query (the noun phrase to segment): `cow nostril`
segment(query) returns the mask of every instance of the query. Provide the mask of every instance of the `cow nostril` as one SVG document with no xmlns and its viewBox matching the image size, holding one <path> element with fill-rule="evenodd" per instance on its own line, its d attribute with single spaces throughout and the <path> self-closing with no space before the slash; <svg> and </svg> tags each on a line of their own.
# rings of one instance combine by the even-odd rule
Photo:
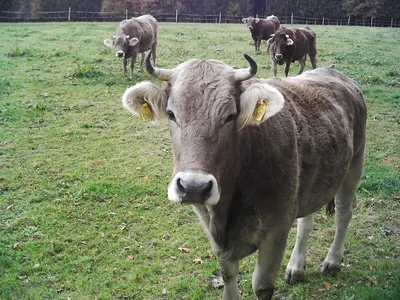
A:
<svg viewBox="0 0 400 300">
<path fill-rule="evenodd" d="M 181 195 L 185 195 L 186 193 L 186 189 L 184 185 L 183 186 L 180 178 L 178 178 L 177 181 L 177 185 L 178 193 Z"/>
<path fill-rule="evenodd" d="M 213 182 L 211 181 L 209 181 L 204 187 L 202 192 L 201 195 L 203 199 L 207 199 L 209 196 L 213 187 Z"/>
</svg>

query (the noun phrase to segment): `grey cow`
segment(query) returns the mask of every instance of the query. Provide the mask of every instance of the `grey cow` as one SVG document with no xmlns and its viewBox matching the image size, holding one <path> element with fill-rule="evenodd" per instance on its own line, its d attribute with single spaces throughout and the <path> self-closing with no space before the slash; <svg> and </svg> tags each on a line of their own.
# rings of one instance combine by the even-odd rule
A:
<svg viewBox="0 0 400 300">
<path fill-rule="evenodd" d="M 124 70 L 125 75 L 127 72 L 127 60 L 131 58 L 130 66 L 132 79 L 134 76 L 133 72 L 137 54 L 142 53 L 139 69 L 139 71 L 142 71 L 142 66 L 146 51 L 151 49 L 153 54 L 153 64 L 155 64 L 158 32 L 156 19 L 150 15 L 144 15 L 139 17 L 127 20 L 123 20 L 119 25 L 116 34 L 112 40 L 108 39 L 104 40 L 104 45 L 115 48 L 117 57 L 123 58 Z"/>
<path fill-rule="evenodd" d="M 168 83 L 163 90 L 151 82 L 142 82 L 126 90 L 122 99 L 124 107 L 141 118 L 144 111 L 151 112 L 153 121 L 168 120 L 173 148 L 174 168 L 168 188 L 168 198 L 173 202 L 192 205 L 200 220 L 219 262 L 219 267 L 224 283 L 223 300 L 239 299 L 237 280 L 239 260 L 258 250 L 259 254 L 258 263 L 253 275 L 252 286 L 257 299 L 271 299 L 274 291 L 276 276 L 280 267 L 289 231 L 295 219 L 299 218 L 296 244 L 287 267 L 285 277 L 287 282 L 294 283 L 303 280 L 306 263 L 306 246 L 308 237 L 313 228 L 314 213 L 325 205 L 334 203 L 336 207 L 336 229 L 333 243 L 321 267 L 321 273 L 338 273 L 344 251 L 345 237 L 356 201 L 356 190 L 363 171 L 366 125 L 366 104 L 360 90 L 352 80 L 333 68 L 319 68 L 296 77 L 281 79 L 251 79 L 256 74 L 257 64 L 246 55 L 251 67 L 244 69 L 235 69 L 219 61 L 194 59 L 185 62 L 173 69 L 162 69 L 151 66 L 149 54 L 146 60 L 147 71 L 154 76 Z"/>
</svg>

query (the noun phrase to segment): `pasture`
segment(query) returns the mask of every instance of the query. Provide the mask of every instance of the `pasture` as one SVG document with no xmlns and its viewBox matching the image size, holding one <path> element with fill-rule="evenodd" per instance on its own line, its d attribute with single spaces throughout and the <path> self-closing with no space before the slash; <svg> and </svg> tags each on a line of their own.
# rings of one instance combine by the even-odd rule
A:
<svg viewBox="0 0 400 300">
<path fill-rule="evenodd" d="M 115 58 L 115 52 L 103 46 L 103 40 L 114 34 L 118 23 L 36 23 L 0 24 L 0 299 L 219 299 L 223 293 L 211 287 L 206 279 L 217 270 L 217 261 L 191 207 L 179 206 L 167 201 L 167 186 L 172 169 L 172 159 L 168 128 L 164 125 L 157 127 L 132 117 L 121 106 L 120 99 L 126 88 L 144 80 L 156 81 L 147 74 L 136 72 L 135 80 L 123 76 L 122 62 Z M 319 274 L 319 267 L 333 238 L 334 218 L 327 217 L 323 209 L 317 215 L 309 243 L 306 282 L 291 287 L 282 280 L 295 237 L 295 226 L 290 235 L 275 292 L 275 299 L 400 299 L 400 33 L 398 29 L 384 28 L 312 26 L 317 35 L 319 67 L 335 64 L 336 68 L 355 80 L 363 91 L 369 108 L 365 172 L 358 193 L 359 201 L 349 228 L 341 274 L 334 277 Z M 251 55 L 259 65 L 258 77 L 272 77 L 271 63 L 263 41 L 260 54 L 255 53 L 252 39 L 245 25 L 189 24 L 174 24 L 160 23 L 157 66 L 172 68 L 190 58 L 214 58 L 238 68 L 248 66 L 243 53 Z M 257 254 L 242 260 L 240 267 L 241 280 L 239 287 L 244 299 L 255 299 L 251 287 L 251 277 Z M 292 64 L 289 75 L 298 74 L 298 63 Z M 277 75 L 283 76 L 282 65 Z M 307 60 L 306 71 L 311 68 Z"/>
</svg>

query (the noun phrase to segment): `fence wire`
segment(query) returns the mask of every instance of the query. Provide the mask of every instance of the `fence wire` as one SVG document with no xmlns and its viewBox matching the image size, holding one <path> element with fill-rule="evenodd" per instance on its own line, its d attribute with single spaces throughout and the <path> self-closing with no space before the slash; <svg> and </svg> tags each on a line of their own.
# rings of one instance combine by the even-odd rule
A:
<svg viewBox="0 0 400 300">
<path fill-rule="evenodd" d="M 117 12 L 101 12 L 79 11 L 68 10 L 70 11 L 36 12 L 26 12 L 0 11 L 0 22 L 84 22 L 118 22 L 124 19 L 138 16 L 144 14 L 126 10 Z M 400 23 L 396 19 L 386 20 L 381 20 L 372 18 L 366 19 L 344 18 L 321 18 L 303 17 L 292 15 L 290 16 L 278 16 L 282 24 L 326 25 L 347 26 L 360 26 L 383 27 L 400 27 Z M 241 23 L 242 19 L 249 16 L 225 15 L 220 14 L 214 15 L 202 15 L 176 11 L 163 13 L 155 12 L 149 12 L 160 22 L 213 23 Z M 260 16 L 261 19 L 267 16 Z"/>
</svg>

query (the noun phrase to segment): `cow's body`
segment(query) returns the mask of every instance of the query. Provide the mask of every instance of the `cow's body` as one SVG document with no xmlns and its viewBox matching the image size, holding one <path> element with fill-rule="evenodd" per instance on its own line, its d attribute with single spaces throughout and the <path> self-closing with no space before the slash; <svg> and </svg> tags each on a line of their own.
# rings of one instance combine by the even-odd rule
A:
<svg viewBox="0 0 400 300">
<path fill-rule="evenodd" d="M 317 67 L 317 62 L 316 55 L 317 57 L 316 35 L 309 27 L 303 28 L 292 28 L 280 27 L 268 41 L 268 48 L 271 53 L 271 57 L 273 64 L 273 70 L 275 78 L 277 74 L 277 64 L 283 65 L 282 64 L 286 63 L 285 70 L 285 76 L 287 76 L 289 71 L 290 65 L 292 62 L 299 61 L 300 65 L 299 75 L 303 72 L 307 55 L 309 55 L 313 70 Z"/>
<path fill-rule="evenodd" d="M 224 282 L 224 299 L 239 299 L 236 280 L 239 260 L 259 249 L 259 262 L 253 277 L 253 288 L 258 299 L 271 299 L 274 289 L 275 278 L 280 266 L 289 231 L 294 220 L 299 217 L 298 238 L 286 271 L 286 280 L 291 283 L 303 280 L 305 264 L 305 247 L 313 222 L 313 213 L 335 198 L 337 224 L 335 240 L 320 271 L 333 273 L 338 271 L 344 250 L 344 238 L 352 211 L 356 204 L 355 192 L 362 173 L 365 140 L 366 107 L 362 94 L 357 86 L 340 72 L 330 68 L 321 68 L 293 78 L 265 80 L 242 78 L 238 80 L 232 68 L 218 61 L 191 60 L 181 65 L 171 73 L 153 72 L 158 78 L 169 81 L 170 85 L 163 91 L 148 82 L 142 83 L 127 90 L 123 98 L 124 106 L 136 114 L 145 98 L 152 109 L 156 119 L 169 115 L 174 157 L 174 172 L 168 191 L 169 200 L 193 205 L 219 261 L 220 269 Z M 261 116 L 257 113 L 253 113 L 262 101 L 266 101 L 266 112 Z"/>
<path fill-rule="evenodd" d="M 268 40 L 271 34 L 274 34 L 280 25 L 280 21 L 277 17 L 272 15 L 267 17 L 266 19 L 255 18 L 251 17 L 245 18 L 241 21 L 245 22 L 251 33 L 251 35 L 254 41 L 256 51 L 259 51 L 261 40 Z"/>
<path fill-rule="evenodd" d="M 141 72 L 145 53 L 146 51 L 151 49 L 153 54 L 153 64 L 155 64 L 158 33 L 157 23 L 156 19 L 150 15 L 144 15 L 139 17 L 127 20 L 123 20 L 119 25 L 117 29 L 116 36 L 111 40 L 106 39 L 104 42 L 105 45 L 116 49 L 116 56 L 123 58 L 124 69 L 124 73 L 127 74 L 127 60 L 131 58 L 130 66 L 131 72 L 131 77 L 133 78 L 133 74 L 134 66 L 138 52 L 142 55 L 139 68 Z"/>
</svg>

